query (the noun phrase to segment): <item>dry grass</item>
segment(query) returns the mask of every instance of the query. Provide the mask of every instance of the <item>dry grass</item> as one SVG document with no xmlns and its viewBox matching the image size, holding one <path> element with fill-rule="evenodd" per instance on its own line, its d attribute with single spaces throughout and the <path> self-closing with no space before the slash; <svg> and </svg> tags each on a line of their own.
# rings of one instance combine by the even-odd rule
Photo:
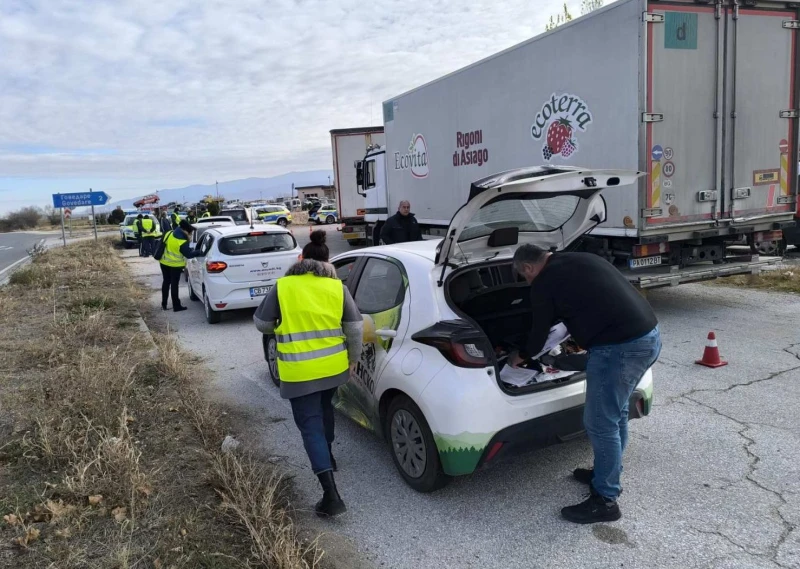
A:
<svg viewBox="0 0 800 569">
<path fill-rule="evenodd" d="M 219 411 L 203 400 L 193 379 L 203 373 L 167 336 L 156 337 L 158 356 L 153 356 L 152 338 L 133 325 L 142 293 L 132 286 L 126 268 L 114 252 L 112 239 L 89 241 L 37 255 L 33 263 L 13 276 L 10 286 L 0 289 L 0 408 L 0 518 L 0 565 L 21 568 L 221 568 L 226 567 L 317 568 L 322 554 L 315 542 L 306 545 L 299 539 L 290 512 L 286 482 L 273 466 L 240 452 L 224 454 L 219 449 L 226 430 Z"/>
<path fill-rule="evenodd" d="M 765 271 L 757 275 L 747 275 L 727 277 L 718 281 L 713 281 L 713 285 L 726 286 L 743 287 L 792 293 L 800 293 L 800 267 L 793 268 L 785 268 L 769 271 Z"/>
</svg>

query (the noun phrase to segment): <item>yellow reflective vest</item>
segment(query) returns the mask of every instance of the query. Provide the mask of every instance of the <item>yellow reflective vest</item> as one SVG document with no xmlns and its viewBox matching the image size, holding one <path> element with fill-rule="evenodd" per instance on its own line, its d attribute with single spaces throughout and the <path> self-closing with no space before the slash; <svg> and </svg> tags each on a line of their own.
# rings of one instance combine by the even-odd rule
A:
<svg viewBox="0 0 800 569">
<path fill-rule="evenodd" d="M 210 217 L 211 217 L 211 214 L 208 210 L 201 215 L 201 218 Z"/>
<path fill-rule="evenodd" d="M 169 232 L 165 238 L 165 248 L 160 263 L 169 267 L 182 268 L 186 266 L 186 259 L 180 251 L 181 246 L 189 240 L 185 239 L 180 239 L 174 236 L 173 232 Z"/>
<path fill-rule="evenodd" d="M 157 232 L 158 227 L 154 221 L 148 217 L 141 220 L 142 230 L 142 237 L 154 237 L 157 235 L 158 231 Z"/>
<path fill-rule="evenodd" d="M 280 378 L 282 382 L 298 382 L 311 381 L 337 375 L 348 369 L 348 359 L 345 342 L 345 336 L 341 325 L 344 307 L 344 294 L 342 281 L 307 274 L 280 278 L 276 284 L 281 317 L 280 324 L 275 330 L 277 345 L 277 361 Z"/>
</svg>

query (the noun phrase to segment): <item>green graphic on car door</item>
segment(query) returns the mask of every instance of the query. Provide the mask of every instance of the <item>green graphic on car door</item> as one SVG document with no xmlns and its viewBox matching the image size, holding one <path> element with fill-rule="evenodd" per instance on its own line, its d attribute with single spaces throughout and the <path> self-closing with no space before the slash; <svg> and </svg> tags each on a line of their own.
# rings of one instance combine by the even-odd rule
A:
<svg viewBox="0 0 800 569">
<path fill-rule="evenodd" d="M 362 355 L 353 378 L 338 390 L 336 406 L 343 412 L 364 427 L 376 432 L 380 432 L 380 422 L 375 396 L 376 374 L 396 339 L 376 336 L 376 330 L 398 330 L 403 316 L 403 301 L 398 305 L 382 312 L 371 314 L 363 314 L 364 325 Z M 407 291 L 408 285 L 407 276 L 403 275 L 403 285 Z"/>
</svg>

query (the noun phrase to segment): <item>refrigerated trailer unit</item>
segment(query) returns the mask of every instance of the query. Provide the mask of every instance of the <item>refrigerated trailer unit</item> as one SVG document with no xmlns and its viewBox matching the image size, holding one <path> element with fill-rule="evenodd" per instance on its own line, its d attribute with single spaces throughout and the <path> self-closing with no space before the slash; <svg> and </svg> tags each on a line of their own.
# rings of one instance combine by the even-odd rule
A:
<svg viewBox="0 0 800 569">
<path fill-rule="evenodd" d="M 626 272 L 633 283 L 644 288 L 756 272 L 777 260 L 756 255 L 758 243 L 780 240 L 782 230 L 794 225 L 797 189 L 797 157 L 798 91 L 796 82 L 798 3 L 726 0 L 708 2 L 621 0 L 484 60 L 383 103 L 386 145 L 368 153 L 358 168 L 367 193 L 366 230 L 377 236 L 382 222 L 395 211 L 398 202 L 406 198 L 427 236 L 442 236 L 456 209 L 467 201 L 470 183 L 493 173 L 542 164 L 638 170 L 647 173 L 635 185 L 603 190 L 609 216 L 580 244 L 583 249 L 603 255 Z M 751 246 L 734 255 L 729 246 L 737 243 Z"/>
<path fill-rule="evenodd" d="M 366 203 L 363 191 L 357 187 L 355 163 L 362 160 L 367 150 L 385 143 L 382 126 L 368 127 L 330 130 L 331 144 L 339 222 L 343 224 L 342 229 L 344 237 L 350 245 L 361 245 L 366 244 L 366 235 L 364 229 L 364 219 Z"/>
</svg>

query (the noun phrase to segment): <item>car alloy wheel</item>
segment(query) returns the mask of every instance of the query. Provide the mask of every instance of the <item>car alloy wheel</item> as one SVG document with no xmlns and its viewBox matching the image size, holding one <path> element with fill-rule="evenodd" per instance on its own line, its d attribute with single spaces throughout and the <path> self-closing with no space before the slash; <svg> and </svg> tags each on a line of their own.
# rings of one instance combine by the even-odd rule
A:
<svg viewBox="0 0 800 569">
<path fill-rule="evenodd" d="M 399 465 L 406 474 L 413 478 L 419 478 L 424 473 L 427 461 L 425 442 L 416 419 L 407 410 L 401 409 L 394 414 L 391 423 L 391 438 L 392 446 Z"/>
<path fill-rule="evenodd" d="M 205 313 L 208 324 L 215 324 L 221 322 L 221 313 L 217 312 L 212 309 L 210 301 L 206 293 L 204 296 L 205 299 L 204 302 Z"/>
<path fill-rule="evenodd" d="M 287 220 L 285 219 L 279 219 L 278 221 L 278 225 L 285 227 L 287 226 Z"/>
<path fill-rule="evenodd" d="M 326 219 L 326 224 L 332 224 L 335 222 L 335 218 L 332 216 L 327 216 Z"/>
</svg>

